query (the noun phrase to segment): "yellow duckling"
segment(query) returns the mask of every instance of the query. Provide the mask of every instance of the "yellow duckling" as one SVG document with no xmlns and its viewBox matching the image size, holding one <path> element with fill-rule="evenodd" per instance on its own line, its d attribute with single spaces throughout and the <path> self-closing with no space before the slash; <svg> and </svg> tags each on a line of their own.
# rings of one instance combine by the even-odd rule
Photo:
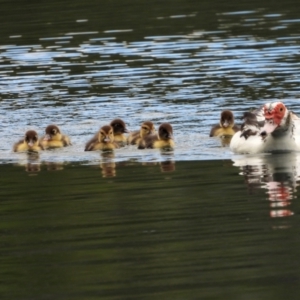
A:
<svg viewBox="0 0 300 300">
<path fill-rule="evenodd" d="M 173 129 L 170 123 L 163 123 L 159 126 L 158 133 L 159 134 L 155 134 L 149 135 L 144 138 L 140 141 L 138 145 L 138 149 L 152 148 L 165 149 L 174 149 L 175 145 L 175 143 L 173 139 Z"/>
<path fill-rule="evenodd" d="M 108 151 L 112 151 L 116 148 L 120 148 L 118 144 L 114 142 L 114 138 L 113 129 L 110 125 L 106 125 L 102 127 L 101 128 L 97 134 L 88 142 L 87 143 L 85 147 L 85 151 L 94 151 L 99 150 Z"/>
<path fill-rule="evenodd" d="M 24 139 L 23 139 L 18 142 L 14 144 L 13 149 L 14 152 L 26 152 L 24 151 L 33 152 L 37 152 L 44 149 L 43 145 L 39 141 L 37 132 L 33 130 L 30 130 L 26 132 L 25 135 Z"/>
<path fill-rule="evenodd" d="M 236 132 L 240 130 L 239 126 L 235 125 L 234 122 L 234 118 L 233 113 L 229 110 L 223 110 L 220 117 L 220 123 L 212 127 L 210 133 L 210 137 L 214 137 L 229 136 L 233 136 L 235 133 Z"/>
<path fill-rule="evenodd" d="M 59 128 L 55 125 L 50 125 L 46 127 L 45 132 L 46 133 L 44 137 L 41 140 L 41 142 L 45 149 L 46 148 L 59 148 L 71 145 L 71 142 L 69 137 L 61 133 Z"/>
<path fill-rule="evenodd" d="M 127 143 L 133 145 L 137 144 L 148 135 L 154 134 L 155 133 L 155 129 L 154 124 L 150 121 L 146 121 L 141 124 L 141 127 L 139 131 L 135 131 L 130 134 L 128 138 Z"/>
<path fill-rule="evenodd" d="M 110 125 L 113 129 L 114 138 L 114 142 L 118 143 L 121 146 L 125 146 L 127 141 L 127 137 L 123 134 L 128 132 L 124 121 L 120 119 L 114 119 L 110 124 Z"/>
</svg>

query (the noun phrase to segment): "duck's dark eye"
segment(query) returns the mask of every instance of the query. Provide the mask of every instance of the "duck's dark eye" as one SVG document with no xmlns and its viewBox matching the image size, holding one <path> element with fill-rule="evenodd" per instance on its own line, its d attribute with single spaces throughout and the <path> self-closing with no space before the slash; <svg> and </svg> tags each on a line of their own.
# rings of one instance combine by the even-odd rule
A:
<svg viewBox="0 0 300 300">
<path fill-rule="evenodd" d="M 149 128 L 145 127 L 142 127 L 142 129 L 147 130 Z"/>
</svg>

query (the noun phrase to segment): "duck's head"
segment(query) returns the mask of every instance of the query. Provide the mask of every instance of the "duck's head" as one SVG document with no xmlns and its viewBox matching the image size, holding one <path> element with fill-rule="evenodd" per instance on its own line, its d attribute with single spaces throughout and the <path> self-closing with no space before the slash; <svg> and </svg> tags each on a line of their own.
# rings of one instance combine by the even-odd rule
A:
<svg viewBox="0 0 300 300">
<path fill-rule="evenodd" d="M 267 133 L 271 133 L 280 128 L 284 129 L 285 127 L 289 125 L 287 121 L 288 114 L 288 110 L 285 105 L 281 102 L 276 102 L 272 103 L 268 103 L 264 105 L 263 110 L 263 114 L 265 118 L 265 123 L 263 128 L 262 131 Z"/>
<path fill-rule="evenodd" d="M 114 137 L 113 130 L 112 126 L 108 125 L 102 126 L 98 134 L 98 141 L 102 143 L 110 143 L 114 141 Z"/>
<path fill-rule="evenodd" d="M 174 139 L 173 138 L 173 129 L 171 125 L 172 124 L 167 123 L 163 123 L 159 126 L 158 133 L 159 139 L 164 140 Z"/>
<path fill-rule="evenodd" d="M 150 121 L 145 121 L 147 122 L 143 122 L 140 129 L 140 133 L 141 137 L 144 137 L 150 134 L 155 133 L 155 129 L 154 124 Z"/>
<path fill-rule="evenodd" d="M 30 148 L 34 146 L 38 141 L 38 136 L 37 132 L 33 130 L 30 130 L 25 133 L 25 136 L 24 140 Z"/>
<path fill-rule="evenodd" d="M 223 110 L 220 117 L 220 126 L 224 128 L 229 128 L 234 126 L 234 118 L 233 113 L 229 110 Z"/>
<path fill-rule="evenodd" d="M 115 120 L 111 121 L 110 125 L 113 129 L 114 136 L 115 135 L 126 133 L 129 131 L 127 130 L 125 122 L 121 119 L 113 119 Z"/>
<path fill-rule="evenodd" d="M 57 125 L 50 125 L 46 127 L 45 132 L 46 133 L 44 139 L 42 139 L 46 141 L 55 140 L 59 140 L 61 139 L 61 135 L 60 130 Z"/>
</svg>

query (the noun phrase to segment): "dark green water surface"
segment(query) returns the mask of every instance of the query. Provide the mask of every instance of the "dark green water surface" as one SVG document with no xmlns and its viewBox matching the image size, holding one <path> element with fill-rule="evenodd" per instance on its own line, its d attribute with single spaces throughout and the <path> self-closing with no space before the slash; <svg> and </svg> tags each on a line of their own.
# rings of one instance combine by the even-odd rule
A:
<svg viewBox="0 0 300 300">
<path fill-rule="evenodd" d="M 1 165 L 0 246 L 0 287 L 1 299 L 249 299 L 282 299 L 288 295 L 290 300 L 299 294 L 299 206 L 296 198 L 298 194 L 286 166 L 261 165 L 265 177 L 276 177 L 280 187 L 267 190 L 257 182 L 249 183 L 259 173 L 257 169 L 253 172 L 234 166 L 232 161 L 195 161 L 158 164 L 121 163 L 113 165 L 89 166 L 77 164 L 28 166 Z M 276 179 L 265 179 L 270 183 Z"/>
</svg>

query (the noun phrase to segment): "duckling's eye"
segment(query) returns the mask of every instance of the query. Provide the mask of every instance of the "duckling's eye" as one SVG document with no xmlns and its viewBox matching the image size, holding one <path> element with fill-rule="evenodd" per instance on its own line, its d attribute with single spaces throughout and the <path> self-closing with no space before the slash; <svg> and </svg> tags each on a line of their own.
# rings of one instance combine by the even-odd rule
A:
<svg viewBox="0 0 300 300">
<path fill-rule="evenodd" d="M 147 130 L 149 128 L 145 127 L 142 127 L 142 129 Z"/>
<path fill-rule="evenodd" d="M 56 134 L 56 130 L 52 130 L 52 134 L 55 135 Z"/>
</svg>

